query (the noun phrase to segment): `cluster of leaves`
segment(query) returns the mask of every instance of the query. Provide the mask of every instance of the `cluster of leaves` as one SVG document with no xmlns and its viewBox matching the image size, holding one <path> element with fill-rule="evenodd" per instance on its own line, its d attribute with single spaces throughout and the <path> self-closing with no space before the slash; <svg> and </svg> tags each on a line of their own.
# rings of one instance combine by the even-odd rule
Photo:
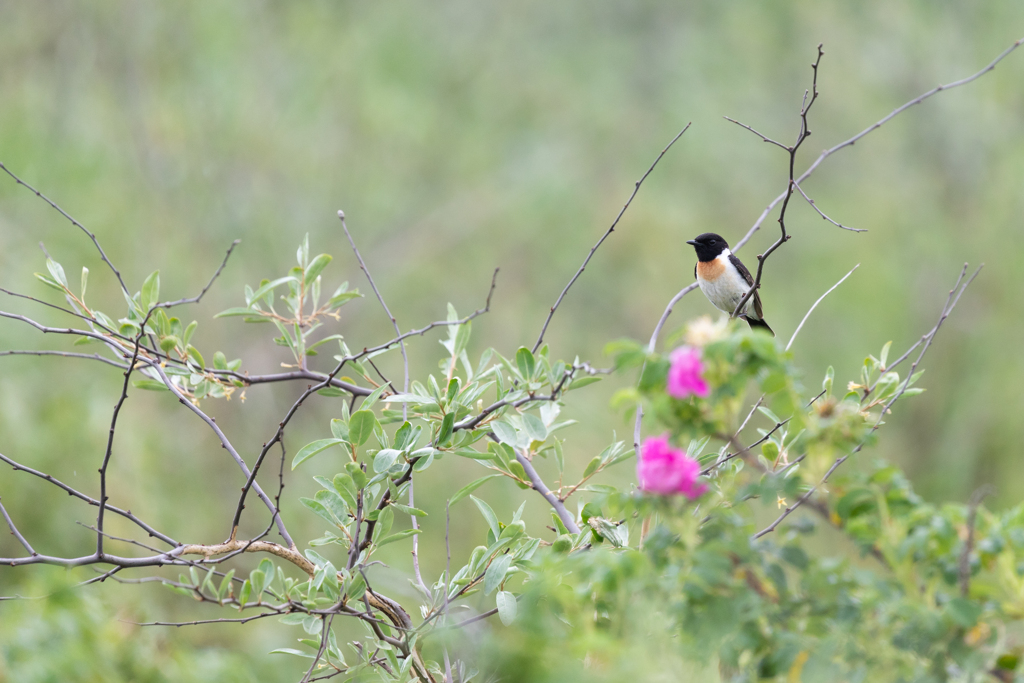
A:
<svg viewBox="0 0 1024 683">
<path fill-rule="evenodd" d="M 491 654 L 500 669 L 529 672 L 506 680 L 620 680 L 624 674 L 657 677 L 688 666 L 718 667 L 718 677 L 731 681 L 905 680 L 914 681 L 1013 679 L 1023 645 L 1018 633 L 1024 586 L 1024 506 L 996 515 L 980 507 L 949 504 L 937 507 L 920 499 L 897 467 L 883 463 L 842 468 L 805 504 L 805 511 L 760 540 L 751 536 L 786 505 L 817 485 L 832 462 L 873 438 L 882 410 L 901 390 L 906 397 L 920 373 L 903 382 L 886 364 L 890 345 L 864 362 L 859 381 L 851 382 L 843 396 L 833 396 L 834 372 L 830 367 L 817 397 L 804 397 L 787 355 L 765 335 L 734 328 L 702 339 L 705 376 L 713 388 L 708 398 L 673 399 L 664 393 L 669 359 L 628 341 L 614 345 L 620 365 L 642 368 L 638 389 L 625 392 L 627 400 L 641 396 L 662 426 L 703 464 L 711 487 L 696 509 L 682 501 L 619 492 L 596 497 L 589 505 L 624 520 L 656 520 L 642 547 L 546 556 L 536 565 L 522 603 L 530 621 L 517 636 L 493 640 Z M 758 408 L 771 424 L 758 430 L 760 451 L 741 452 L 734 434 L 746 413 L 737 409 L 754 386 L 774 408 Z M 860 551 L 859 556 L 835 555 L 835 536 L 849 537 Z M 724 441 L 721 450 L 703 453 L 709 437 Z M 552 658 L 552 652 L 569 652 L 575 658 Z M 660 656 L 644 658 L 653 648 Z"/>
<path fill-rule="evenodd" d="M 297 550 L 275 550 L 308 573 L 299 580 L 267 558 L 247 576 L 193 569 L 166 584 L 181 594 L 302 627 L 301 648 L 277 649 L 352 680 L 423 681 L 442 676 L 438 647 L 450 649 L 462 682 L 477 676 L 466 661 L 499 671 L 503 680 L 619 680 L 651 670 L 717 666 L 723 680 L 866 680 L 882 672 L 891 680 L 967 680 L 987 672 L 1009 681 L 1024 646 L 1015 629 L 1024 612 L 1024 506 L 997 516 L 977 504 L 932 506 L 915 494 L 904 476 L 890 464 L 837 466 L 872 442 L 896 400 L 918 393 L 919 371 L 904 380 L 889 361 L 890 344 L 863 362 L 857 379 L 838 392 L 830 367 L 817 394 L 806 393 L 789 355 L 769 336 L 734 323 L 697 320 L 679 338 L 699 350 L 708 395 L 678 399 L 665 392 L 672 359 L 629 340 L 608 346 L 617 370 L 638 372 L 636 386 L 618 391 L 614 406 L 645 406 L 648 433 L 665 433 L 699 463 L 709 490 L 696 503 L 637 492 L 629 476 L 612 485 L 591 479 L 635 454 L 623 441 L 613 441 L 575 476 L 567 476 L 563 410 L 570 392 L 601 379 L 587 362 L 553 360 L 547 346 L 504 355 L 492 348 L 470 359 L 472 323 L 449 306 L 446 329 L 436 373 L 417 374 L 406 392 L 373 379 L 366 364 L 398 347 L 400 339 L 353 354 L 340 334 L 312 335 L 348 301 L 360 295 L 343 284 L 321 304 L 321 274 L 332 258 L 324 253 L 310 259 L 307 240 L 288 275 L 245 290 L 245 305 L 220 314 L 274 324 L 300 375 L 322 344 L 338 341 L 337 366 L 317 390 L 326 397 L 345 396 L 323 434 L 294 453 L 291 468 L 320 466 L 319 491 L 300 502 L 327 525 L 324 534 Z M 240 364 L 217 352 L 210 368 L 190 341 L 197 326 L 167 315 L 159 299 L 159 272 L 149 276 L 118 323 L 85 305 L 86 270 L 80 294 L 72 292 L 60 265 L 48 260 L 50 276 L 38 275 L 92 325 L 85 342 L 110 342 L 160 363 L 141 368 L 140 388 L 173 389 L 195 402 L 207 396 L 226 397 L 246 383 Z M 413 477 L 449 458 L 481 468 L 481 476 L 458 490 L 440 490 L 446 509 L 471 499 L 487 526 L 479 544 L 428 584 L 415 570 L 409 581 L 419 594 L 418 618 L 375 590 L 370 579 L 379 548 L 414 541 L 426 511 L 405 503 Z M 453 617 L 493 601 L 501 635 L 474 653 L 450 634 L 489 614 L 459 622 Z M 479 491 L 492 479 L 538 493 L 503 520 Z M 353 617 L 366 628 L 365 639 L 339 643 L 331 625 L 338 615 Z M 523 514 L 528 501 L 552 508 L 550 527 L 528 529 Z M 861 552 L 857 558 L 827 552 L 832 536 L 844 536 Z M 368 386 L 357 396 L 330 382 L 347 365 L 357 376 L 338 379 Z M 801 512 L 756 534 L 771 518 L 802 504 Z M 427 543 L 447 544 L 434 527 Z M 575 514 L 565 504 L 575 495 Z"/>
</svg>

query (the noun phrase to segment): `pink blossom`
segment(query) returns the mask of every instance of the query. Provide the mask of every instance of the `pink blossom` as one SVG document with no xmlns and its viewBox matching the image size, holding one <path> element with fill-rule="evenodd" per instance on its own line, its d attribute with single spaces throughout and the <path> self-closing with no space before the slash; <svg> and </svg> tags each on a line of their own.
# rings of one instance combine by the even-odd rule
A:
<svg viewBox="0 0 1024 683">
<path fill-rule="evenodd" d="M 648 437 L 642 445 L 640 457 L 637 464 L 637 474 L 640 489 L 647 492 L 662 495 L 682 494 L 693 501 L 706 491 L 707 486 L 699 482 L 700 468 L 699 463 L 680 449 L 675 449 L 670 446 L 667 436 Z"/>
<path fill-rule="evenodd" d="M 667 393 L 674 398 L 684 399 L 692 394 L 704 398 L 709 394 L 709 386 L 702 376 L 703 366 L 700 349 L 687 346 L 676 348 L 670 355 L 671 365 L 668 373 L 667 384 Z"/>
</svg>

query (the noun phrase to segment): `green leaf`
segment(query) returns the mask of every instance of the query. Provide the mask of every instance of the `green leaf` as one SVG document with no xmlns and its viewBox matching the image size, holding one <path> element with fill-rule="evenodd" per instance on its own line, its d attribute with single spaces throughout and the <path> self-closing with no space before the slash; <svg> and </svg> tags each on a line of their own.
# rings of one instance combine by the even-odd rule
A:
<svg viewBox="0 0 1024 683">
<path fill-rule="evenodd" d="M 352 509 L 356 509 L 357 493 L 357 488 L 353 479 L 349 474 L 344 473 L 340 473 L 335 475 L 332 481 L 333 487 L 338 493 Z"/>
<path fill-rule="evenodd" d="M 291 648 L 278 648 L 269 652 L 269 654 L 288 654 L 311 659 L 315 658 L 313 654 Z M 290 614 L 285 616 L 291 616 Z"/>
<path fill-rule="evenodd" d="M 501 421 L 496 421 L 491 423 L 491 428 L 495 435 L 501 443 L 507 444 L 514 448 L 517 442 L 517 436 L 515 428 L 509 423 Z"/>
<path fill-rule="evenodd" d="M 133 381 L 133 386 L 140 389 L 156 391 L 170 391 L 162 381 L 148 379 L 139 380 Z"/>
<path fill-rule="evenodd" d="M 389 507 L 391 507 L 407 514 L 420 517 L 427 516 L 426 512 L 422 510 L 398 503 L 392 502 Z"/>
<path fill-rule="evenodd" d="M 186 352 L 189 358 L 190 358 L 197 364 L 201 367 L 205 367 L 205 362 L 202 356 L 198 350 L 192 345 L 188 345 L 186 348 Z"/>
<path fill-rule="evenodd" d="M 141 291 L 141 306 L 143 311 L 147 311 L 155 304 L 159 301 L 160 282 L 159 277 L 159 269 L 150 274 L 143 283 Z"/>
<path fill-rule="evenodd" d="M 456 356 L 460 355 L 467 347 L 471 334 L 471 322 L 466 322 L 458 327 L 458 330 L 455 337 L 455 346 L 453 355 Z"/>
<path fill-rule="evenodd" d="M 280 285 L 291 282 L 298 283 L 298 279 L 293 276 L 286 276 L 264 284 L 257 289 L 253 294 L 251 298 L 246 304 L 249 305 L 260 300 L 260 299 Z"/>
<path fill-rule="evenodd" d="M 357 290 L 345 291 L 336 292 L 329 301 L 327 305 L 328 309 L 334 309 L 343 305 L 352 299 L 364 296 Z"/>
<path fill-rule="evenodd" d="M 339 419 L 332 419 L 330 425 L 332 433 L 335 438 L 348 441 L 349 437 L 349 430 L 347 422 Z"/>
<path fill-rule="evenodd" d="M 65 291 L 63 287 L 55 281 L 39 273 L 34 273 L 35 277 L 48 286 L 63 293 Z"/>
<path fill-rule="evenodd" d="M 977 623 L 982 611 L 982 606 L 965 598 L 958 597 L 950 600 L 943 606 L 943 612 L 958 625 L 964 628 L 971 628 Z"/>
<path fill-rule="evenodd" d="M 300 464 L 311 457 L 333 446 L 346 443 L 344 440 L 336 438 L 319 440 L 308 444 L 298 451 L 294 457 L 291 467 L 292 471 Z"/>
<path fill-rule="evenodd" d="M 239 612 L 245 606 L 252 591 L 252 585 L 248 579 L 243 583 L 238 600 L 239 604 Z"/>
<path fill-rule="evenodd" d="M 521 375 L 528 380 L 532 377 L 535 369 L 536 363 L 535 359 L 531 351 L 525 347 L 520 347 L 516 353 L 516 364 Z"/>
<path fill-rule="evenodd" d="M 309 509 L 333 526 L 338 526 L 341 520 L 336 519 L 331 513 L 323 504 L 316 500 L 304 497 L 300 497 L 300 502 Z"/>
<path fill-rule="evenodd" d="M 532 441 L 543 441 L 547 438 L 548 432 L 547 428 L 539 417 L 531 413 L 525 413 L 523 416 L 523 421 L 528 435 Z"/>
<path fill-rule="evenodd" d="M 374 405 L 380 397 L 382 393 L 388 389 L 388 385 L 384 384 L 375 389 L 370 395 L 366 397 L 360 407 L 363 410 L 367 410 Z"/>
<path fill-rule="evenodd" d="M 346 462 L 345 467 L 352 479 L 357 489 L 363 489 L 366 485 L 367 479 L 366 475 L 361 469 L 359 464 L 354 462 Z"/>
<path fill-rule="evenodd" d="M 506 576 L 507 572 L 513 561 L 513 555 L 509 554 L 505 554 L 496 558 L 487 569 L 484 578 L 484 593 L 489 594 L 498 588 Z"/>
<path fill-rule="evenodd" d="M 65 287 L 68 287 L 68 283 L 62 266 L 58 263 L 47 257 L 46 266 L 56 282 Z"/>
<path fill-rule="evenodd" d="M 583 473 L 583 478 L 585 479 L 593 475 L 597 471 L 601 464 L 602 458 L 599 456 L 595 456 L 588 464 Z"/>
<path fill-rule="evenodd" d="M 471 493 L 484 484 L 484 483 L 489 480 L 503 475 L 498 474 L 485 476 L 470 483 L 460 489 L 453 495 L 449 501 L 449 507 L 453 505 Z"/>
<path fill-rule="evenodd" d="M 332 260 L 331 256 L 327 254 L 320 254 L 313 259 L 305 269 L 304 273 L 306 285 L 309 286 L 326 267 Z"/>
<path fill-rule="evenodd" d="M 879 362 L 882 368 L 886 368 L 886 363 L 892 342 L 890 339 L 883 347 L 880 354 Z"/>
<path fill-rule="evenodd" d="M 454 412 L 449 412 L 444 416 L 436 442 L 438 446 L 445 445 L 451 438 L 453 430 L 455 414 Z"/>
<path fill-rule="evenodd" d="M 365 580 L 360 572 L 356 572 L 350 580 L 345 585 L 345 592 L 352 600 L 357 600 L 361 599 L 366 589 L 366 584 Z"/>
<path fill-rule="evenodd" d="M 89 271 L 87 267 L 83 266 L 81 276 L 81 300 L 84 301 L 87 288 Z"/>
<path fill-rule="evenodd" d="M 526 474 L 525 469 L 521 463 L 517 460 L 509 460 L 508 467 L 509 472 L 516 476 L 521 482 L 528 482 L 529 480 Z M 528 485 L 524 483 L 516 482 L 521 488 L 525 488 Z"/>
<path fill-rule="evenodd" d="M 350 510 L 355 510 L 355 501 L 346 501 L 344 497 L 334 490 L 332 485 L 331 490 L 320 490 L 315 494 L 314 499 L 322 505 L 342 524 L 346 523 Z"/>
<path fill-rule="evenodd" d="M 349 427 L 350 443 L 356 446 L 362 446 L 370 437 L 378 425 L 377 419 L 373 412 L 369 410 L 360 410 L 353 413 L 349 421 Z"/>
<path fill-rule="evenodd" d="M 515 596 L 511 593 L 507 591 L 499 591 L 496 597 L 496 604 L 501 622 L 506 626 L 511 625 L 516 617 L 517 609 L 517 602 Z"/>
<path fill-rule="evenodd" d="M 392 467 L 402 452 L 396 449 L 381 449 L 374 458 L 373 465 L 374 472 L 379 473 L 385 472 Z"/>
<path fill-rule="evenodd" d="M 488 524 L 490 529 L 494 535 L 496 540 L 500 535 L 500 528 L 497 517 L 490 506 L 482 500 L 474 496 L 470 495 L 470 497 L 475 503 Z"/>
<path fill-rule="evenodd" d="M 228 370 L 228 366 L 226 358 L 223 352 L 217 351 L 213 357 L 214 368 L 220 370 Z"/>
<path fill-rule="evenodd" d="M 263 315 L 261 312 L 252 308 L 242 307 L 232 307 L 221 312 L 213 316 L 215 318 L 229 317 L 246 316 L 250 316 L 254 317 Z"/>
<path fill-rule="evenodd" d="M 776 414 L 766 407 L 761 406 L 758 407 L 758 411 L 765 415 L 771 420 L 777 424 L 781 422 L 780 418 Z"/>
<path fill-rule="evenodd" d="M 374 530 L 373 539 L 375 541 L 382 537 L 386 536 L 392 527 L 394 516 L 393 510 L 388 506 L 379 512 L 376 526 Z"/>
<path fill-rule="evenodd" d="M 376 543 L 377 547 L 381 547 L 388 544 L 402 540 L 421 533 L 421 529 L 409 529 L 385 537 Z"/>
<path fill-rule="evenodd" d="M 182 343 L 187 346 L 188 345 L 193 334 L 198 325 L 197 321 L 192 321 L 186 328 L 182 336 Z"/>
<path fill-rule="evenodd" d="M 604 378 L 596 376 L 584 376 L 573 379 L 565 390 L 566 391 L 570 391 L 578 389 L 600 381 Z"/>
</svg>

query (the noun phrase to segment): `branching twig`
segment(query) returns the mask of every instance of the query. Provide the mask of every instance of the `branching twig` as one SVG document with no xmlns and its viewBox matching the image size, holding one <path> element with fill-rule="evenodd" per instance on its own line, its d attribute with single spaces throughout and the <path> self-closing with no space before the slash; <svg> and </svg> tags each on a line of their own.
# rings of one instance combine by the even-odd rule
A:
<svg viewBox="0 0 1024 683">
<path fill-rule="evenodd" d="M 769 256 L 783 244 L 791 238 L 786 229 L 785 220 L 787 210 L 796 184 L 795 179 L 795 162 L 798 151 L 802 144 L 811 134 L 808 123 L 807 116 L 818 96 L 817 83 L 818 69 L 823 53 L 822 45 L 819 43 L 817 59 L 812 65 L 813 75 L 809 101 L 805 95 L 805 102 L 800 111 L 800 126 L 796 141 L 791 147 L 784 147 L 789 154 L 788 169 L 788 182 L 778 221 L 781 233 L 779 239 L 774 243 L 762 254 L 758 255 L 758 265 L 752 286 L 740 300 L 734 310 L 731 316 L 735 318 L 740 315 L 747 303 L 760 287 L 764 264 Z"/>
<path fill-rule="evenodd" d="M 863 448 L 871 434 L 877 431 L 890 408 L 906 391 L 917 367 L 933 341 L 940 327 L 956 305 L 965 290 L 973 281 L 983 266 L 982 264 L 967 281 L 963 282 L 967 269 L 967 264 L 965 264 L 954 287 L 950 292 L 937 323 L 922 339 L 924 346 L 911 368 L 899 391 L 884 405 L 876 421 L 864 437 L 853 450 L 836 460 L 822 478 L 817 485 L 813 486 L 794 503 L 788 506 L 771 524 L 752 536 L 753 541 L 775 530 L 781 522 L 810 498 L 818 488 L 824 485 L 838 467 Z"/>
</svg>

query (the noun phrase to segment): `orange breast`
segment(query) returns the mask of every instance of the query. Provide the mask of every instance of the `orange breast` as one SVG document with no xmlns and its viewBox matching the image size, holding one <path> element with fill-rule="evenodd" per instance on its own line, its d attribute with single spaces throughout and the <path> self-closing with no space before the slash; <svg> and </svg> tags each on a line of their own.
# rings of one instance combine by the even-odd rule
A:
<svg viewBox="0 0 1024 683">
<path fill-rule="evenodd" d="M 696 268 L 698 277 L 712 283 L 725 273 L 725 265 L 721 259 L 716 259 L 708 262 L 698 262 Z"/>
</svg>

